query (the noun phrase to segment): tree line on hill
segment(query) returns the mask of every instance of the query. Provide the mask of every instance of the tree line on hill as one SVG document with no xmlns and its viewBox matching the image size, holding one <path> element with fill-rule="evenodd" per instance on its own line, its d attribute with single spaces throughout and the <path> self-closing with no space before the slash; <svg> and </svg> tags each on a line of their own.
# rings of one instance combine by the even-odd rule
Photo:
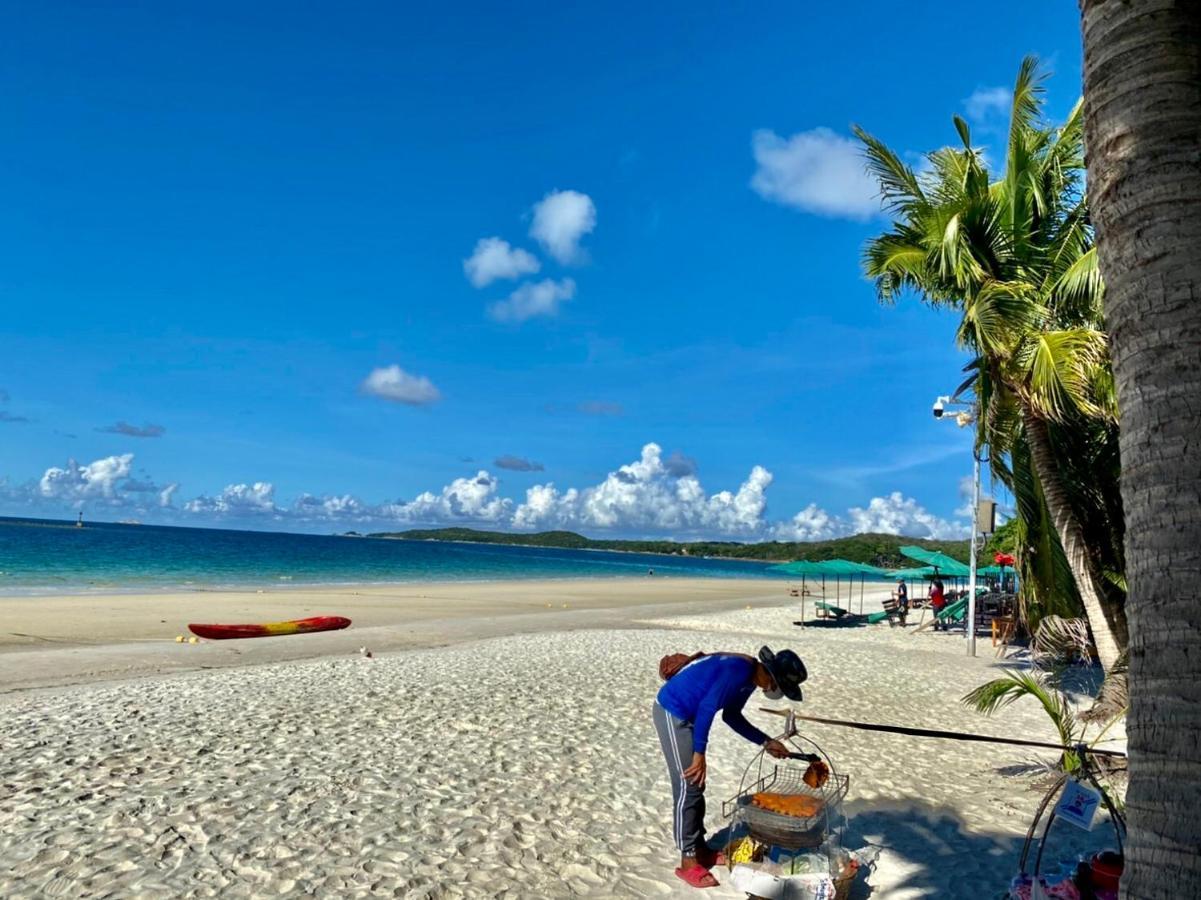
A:
<svg viewBox="0 0 1201 900">
<path fill-rule="evenodd" d="M 592 539 L 571 531 L 551 531 L 527 534 L 488 531 L 453 527 L 368 534 L 372 538 L 420 541 L 451 541 L 573 549 L 603 550 L 697 557 L 717 557 L 772 562 L 803 560 L 818 561 L 836 558 L 888 568 L 908 567 L 916 564 L 899 553 L 900 546 L 916 545 L 928 550 L 942 552 L 966 563 L 969 557 L 968 541 L 918 539 L 888 534 L 863 534 L 815 542 L 787 542 L 775 541 L 752 543 L 725 541 L 706 541 L 684 542 L 668 540 Z"/>
</svg>

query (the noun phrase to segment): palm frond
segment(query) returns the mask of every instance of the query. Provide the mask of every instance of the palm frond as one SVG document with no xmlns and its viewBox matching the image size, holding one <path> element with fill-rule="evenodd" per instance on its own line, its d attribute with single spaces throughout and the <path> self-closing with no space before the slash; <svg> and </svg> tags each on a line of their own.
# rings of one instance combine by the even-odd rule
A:
<svg viewBox="0 0 1201 900">
<path fill-rule="evenodd" d="M 1076 310 L 1088 309 L 1099 312 L 1104 287 L 1095 246 L 1090 246 L 1069 263 L 1051 287 L 1051 297 L 1056 302 L 1069 305 Z"/>
<path fill-rule="evenodd" d="M 1044 331 L 1030 337 L 1025 347 L 1027 352 L 1018 354 L 1020 366 L 1026 369 L 1025 378 L 1031 402 L 1040 413 L 1054 420 L 1062 420 L 1073 407 L 1089 415 L 1103 415 L 1091 388 L 1097 379 L 1097 370 L 1107 362 L 1107 341 L 1104 332 L 1095 329 L 1079 328 L 1059 331 Z"/>
<path fill-rule="evenodd" d="M 1032 697 L 1039 702 L 1055 726 L 1065 751 L 1069 750 L 1078 740 L 1076 719 L 1066 698 L 1047 684 L 1044 679 L 1029 672 L 1007 670 L 1003 677 L 987 682 L 970 692 L 961 699 L 964 704 L 986 715 L 990 715 L 1024 697 Z"/>
<path fill-rule="evenodd" d="M 857 125 L 852 130 L 864 145 L 868 171 L 880 186 L 883 205 L 887 209 L 898 212 L 911 209 L 926 202 L 921 184 L 915 172 L 881 141 Z"/>
<path fill-rule="evenodd" d="M 965 304 L 962 328 L 970 331 L 973 345 L 994 359 L 1007 360 L 1013 355 L 1017 346 L 1047 313 L 1028 286 L 1020 282 L 990 282 L 984 284 Z"/>
</svg>

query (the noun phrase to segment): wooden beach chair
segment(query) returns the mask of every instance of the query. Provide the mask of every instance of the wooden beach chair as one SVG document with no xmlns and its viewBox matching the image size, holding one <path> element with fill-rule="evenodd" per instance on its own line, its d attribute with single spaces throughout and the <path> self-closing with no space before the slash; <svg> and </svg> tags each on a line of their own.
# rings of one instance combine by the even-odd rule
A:
<svg viewBox="0 0 1201 900">
<path fill-rule="evenodd" d="M 891 627 L 902 626 L 906 624 L 907 611 L 901 605 L 899 600 L 894 596 L 890 596 L 882 601 L 883 609 L 883 616 L 886 617 Z M 875 621 L 883 621 L 882 617 Z"/>
<path fill-rule="evenodd" d="M 823 601 L 815 601 L 815 606 L 817 609 L 817 618 L 831 618 L 840 619 L 847 615 L 848 611 L 845 609 Z"/>
</svg>

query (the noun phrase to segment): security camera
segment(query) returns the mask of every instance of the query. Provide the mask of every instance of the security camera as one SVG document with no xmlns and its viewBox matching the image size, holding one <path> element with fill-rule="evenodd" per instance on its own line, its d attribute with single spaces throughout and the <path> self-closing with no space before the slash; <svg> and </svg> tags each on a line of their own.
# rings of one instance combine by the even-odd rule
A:
<svg viewBox="0 0 1201 900">
<path fill-rule="evenodd" d="M 932 409 L 933 416 L 937 419 L 941 419 L 944 414 L 944 405 L 943 398 L 939 397 L 934 403 Z"/>
</svg>

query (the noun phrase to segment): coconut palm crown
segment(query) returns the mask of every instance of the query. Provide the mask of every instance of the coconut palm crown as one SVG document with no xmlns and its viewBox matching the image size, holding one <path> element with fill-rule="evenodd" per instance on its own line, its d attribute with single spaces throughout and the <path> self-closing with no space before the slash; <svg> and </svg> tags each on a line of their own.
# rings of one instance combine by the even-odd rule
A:
<svg viewBox="0 0 1201 900">
<path fill-rule="evenodd" d="M 1106 578 L 1082 526 L 1061 446 L 1058 453 L 1052 429 L 1107 428 L 1117 419 L 1102 312 L 1103 286 L 1098 267 L 1083 180 L 1082 114 L 1079 102 L 1059 128 L 1044 122 L 1044 78 L 1034 57 L 1024 59 L 1015 82 L 1004 167 L 994 179 L 984 152 L 973 145 L 969 126 L 960 116 L 953 117 L 960 144 L 929 153 L 917 171 L 875 137 L 856 127 L 856 133 L 864 145 L 869 171 L 879 183 L 883 206 L 894 218 L 888 230 L 866 243 L 862 262 L 882 302 L 891 303 L 910 291 L 932 306 L 952 308 L 962 316 L 956 339 L 973 357 L 963 389 L 973 388 L 979 405 L 977 442 L 989 447 L 994 471 L 1013 488 L 1013 465 L 1028 454 L 1037 493 L 1043 501 L 1088 617 L 1102 662 L 1110 667 L 1126 644 L 1125 611 L 1105 590 Z"/>
</svg>

